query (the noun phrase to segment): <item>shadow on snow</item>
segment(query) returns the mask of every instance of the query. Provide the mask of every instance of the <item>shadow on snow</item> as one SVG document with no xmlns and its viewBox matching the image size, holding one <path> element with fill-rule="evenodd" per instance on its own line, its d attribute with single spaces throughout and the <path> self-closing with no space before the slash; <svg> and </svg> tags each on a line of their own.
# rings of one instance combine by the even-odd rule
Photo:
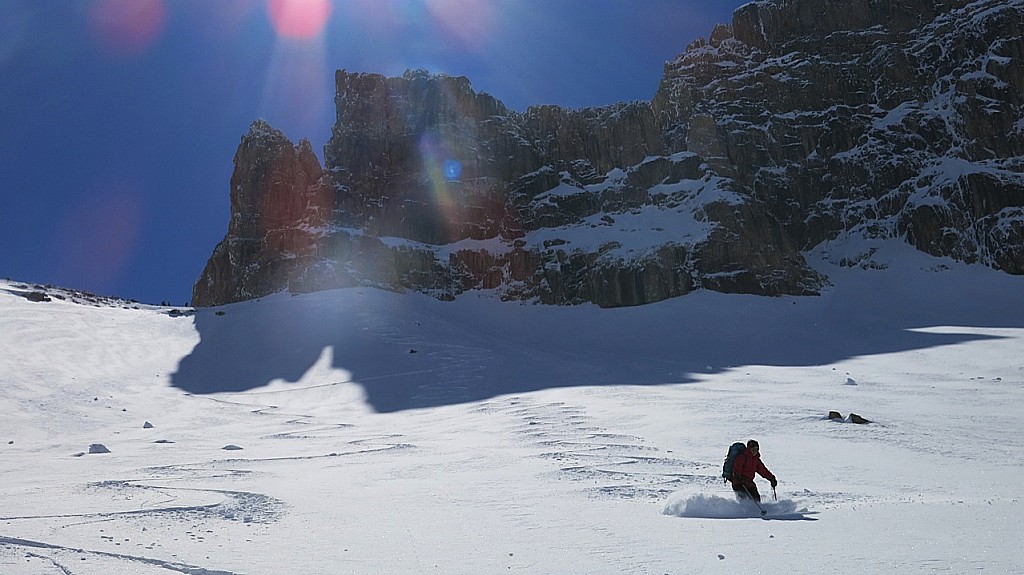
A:
<svg viewBox="0 0 1024 575">
<path fill-rule="evenodd" d="M 634 308 L 601 309 L 591 306 L 546 306 L 503 303 L 469 294 L 447 303 L 419 294 L 396 294 L 365 287 L 294 296 L 279 294 L 255 301 L 198 310 L 193 320 L 202 340 L 180 363 L 172 381 L 177 388 L 196 394 L 246 391 L 279 380 L 297 382 L 330 351 L 330 366 L 346 371 L 330 380 L 302 381 L 312 386 L 351 381 L 363 386 L 367 403 L 380 413 L 481 400 L 503 394 L 522 393 L 553 387 L 612 385 L 655 385 L 693 382 L 704 375 L 747 365 L 788 366 L 823 366 L 853 357 L 952 345 L 995 337 L 965 327 L 926 332 L 915 329 L 940 326 L 1024 328 L 1024 312 L 1019 304 L 1021 279 L 992 271 L 976 281 L 937 283 L 943 274 L 932 274 L 932 284 L 901 285 L 878 275 L 829 290 L 821 296 L 768 298 L 701 291 L 679 298 Z"/>
</svg>

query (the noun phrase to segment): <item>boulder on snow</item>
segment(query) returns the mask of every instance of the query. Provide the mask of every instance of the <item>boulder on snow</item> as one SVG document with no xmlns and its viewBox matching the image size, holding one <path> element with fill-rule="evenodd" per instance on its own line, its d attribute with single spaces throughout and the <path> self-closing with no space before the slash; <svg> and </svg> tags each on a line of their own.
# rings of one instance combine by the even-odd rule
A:
<svg viewBox="0 0 1024 575">
<path fill-rule="evenodd" d="M 149 421 L 145 421 L 143 427 L 145 429 L 150 429 L 154 427 Z"/>
<path fill-rule="evenodd" d="M 872 422 L 856 414 L 851 413 L 849 417 L 849 421 L 855 424 L 868 424 Z"/>
<path fill-rule="evenodd" d="M 841 420 L 845 418 L 843 416 L 840 412 L 836 411 L 829 411 L 828 414 L 827 418 L 830 420 Z"/>
<path fill-rule="evenodd" d="M 33 291 L 33 292 L 22 294 L 27 300 L 34 302 L 51 302 L 51 299 L 46 293 L 38 291 Z"/>
<path fill-rule="evenodd" d="M 231 444 L 227 445 L 226 445 L 221 449 L 226 450 L 242 450 L 243 448 L 239 446 Z"/>
<path fill-rule="evenodd" d="M 97 443 L 89 445 L 88 453 L 95 454 L 110 453 L 110 451 L 105 445 Z"/>
</svg>

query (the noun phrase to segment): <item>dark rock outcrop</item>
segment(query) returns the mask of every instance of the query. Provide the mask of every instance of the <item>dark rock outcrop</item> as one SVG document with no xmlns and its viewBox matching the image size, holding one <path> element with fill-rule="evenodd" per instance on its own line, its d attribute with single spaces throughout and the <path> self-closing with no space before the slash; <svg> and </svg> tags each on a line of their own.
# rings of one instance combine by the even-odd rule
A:
<svg viewBox="0 0 1024 575">
<path fill-rule="evenodd" d="M 475 93 L 467 79 L 412 71 L 399 78 L 339 71 L 336 76 L 336 122 L 324 151 L 324 170 L 304 140 L 297 148 L 265 123 L 257 122 L 239 146 L 232 183 L 232 222 L 194 289 L 194 305 L 215 305 L 283 290 L 306 291 L 356 285 L 419 290 L 447 299 L 473 289 L 494 290 L 500 297 L 558 304 L 638 305 L 703 289 L 764 295 L 816 294 L 827 281 L 806 264 L 802 251 L 864 239 L 901 238 L 924 252 L 1024 274 L 1024 1 L 857 0 L 852 4 L 813 0 L 752 1 L 667 65 L 654 99 L 574 111 L 546 105 L 515 113 L 489 94 Z M 845 259 L 869 267 L 870 253 Z"/>
<path fill-rule="evenodd" d="M 331 221 L 334 202 L 331 187 L 308 141 L 304 140 L 296 147 L 280 132 L 260 119 L 253 123 L 248 134 L 243 137 L 234 159 L 235 169 L 231 179 L 231 216 L 226 237 L 216 247 L 193 291 L 193 301 L 198 305 L 212 305 L 246 300 L 286 289 L 293 277 L 320 261 L 319 244 L 326 225 Z"/>
</svg>

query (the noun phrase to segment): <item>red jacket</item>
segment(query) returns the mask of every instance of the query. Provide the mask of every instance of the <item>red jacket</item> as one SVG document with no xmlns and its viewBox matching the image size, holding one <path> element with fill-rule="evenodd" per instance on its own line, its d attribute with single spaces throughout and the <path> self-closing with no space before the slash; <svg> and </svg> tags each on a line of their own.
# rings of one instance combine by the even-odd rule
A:
<svg viewBox="0 0 1024 575">
<path fill-rule="evenodd" d="M 759 454 L 755 453 L 749 449 L 746 449 L 735 457 L 733 468 L 733 477 L 732 482 L 735 484 L 749 484 L 753 482 L 756 473 L 768 480 L 773 484 L 777 482 L 775 477 L 766 467 L 760 459 Z"/>
</svg>

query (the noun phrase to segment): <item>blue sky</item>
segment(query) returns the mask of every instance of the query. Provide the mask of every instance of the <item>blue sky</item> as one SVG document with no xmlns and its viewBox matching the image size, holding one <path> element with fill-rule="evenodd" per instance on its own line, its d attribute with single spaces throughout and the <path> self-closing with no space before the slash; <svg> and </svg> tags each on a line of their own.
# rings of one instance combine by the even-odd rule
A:
<svg viewBox="0 0 1024 575">
<path fill-rule="evenodd" d="M 296 142 L 307 137 L 320 157 L 334 120 L 333 75 L 335 69 L 398 75 L 410 67 L 468 77 L 477 91 L 488 92 L 516 111 L 539 104 L 585 107 L 653 97 L 665 63 L 698 37 L 707 37 L 716 23 L 727 23 L 742 0 L 169 0 L 1 0 L 0 5 L 0 259 L 0 278 L 57 285 L 154 303 L 184 304 L 210 253 L 226 232 L 229 213 L 229 183 L 235 149 L 253 119 L 264 118 Z"/>
</svg>

